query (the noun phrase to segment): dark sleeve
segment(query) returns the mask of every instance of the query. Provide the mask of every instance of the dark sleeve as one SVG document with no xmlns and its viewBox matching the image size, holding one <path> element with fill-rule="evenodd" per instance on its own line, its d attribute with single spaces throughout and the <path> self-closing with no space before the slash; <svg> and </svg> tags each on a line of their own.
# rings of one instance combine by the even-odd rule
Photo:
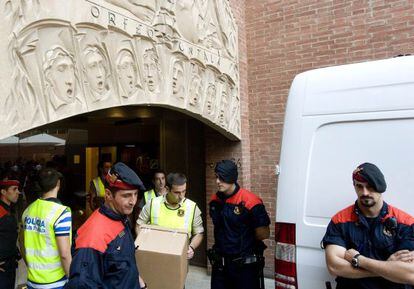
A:
<svg viewBox="0 0 414 289">
<path fill-rule="evenodd" d="M 81 248 L 76 251 L 71 264 L 70 269 L 70 274 L 69 281 L 65 287 L 65 289 L 104 289 L 103 278 L 104 274 L 103 269 L 103 254 L 95 249 L 89 248 Z"/>
<path fill-rule="evenodd" d="M 346 243 L 346 241 L 344 237 L 343 231 L 340 224 L 336 224 L 331 221 L 330 220 L 329 226 L 328 224 L 327 230 L 324 237 L 323 236 L 322 243 L 324 249 L 327 245 L 332 244 L 347 248 Z"/>
<path fill-rule="evenodd" d="M 253 228 L 264 227 L 266 227 L 270 225 L 270 219 L 265 209 L 265 206 L 262 204 L 257 204 L 251 209 Z"/>
<path fill-rule="evenodd" d="M 396 251 L 403 250 L 408 250 L 413 251 L 414 249 L 414 225 L 409 226 L 407 225 L 399 225 L 401 226 L 400 228 L 398 237 L 399 241 L 396 247 Z"/>
</svg>

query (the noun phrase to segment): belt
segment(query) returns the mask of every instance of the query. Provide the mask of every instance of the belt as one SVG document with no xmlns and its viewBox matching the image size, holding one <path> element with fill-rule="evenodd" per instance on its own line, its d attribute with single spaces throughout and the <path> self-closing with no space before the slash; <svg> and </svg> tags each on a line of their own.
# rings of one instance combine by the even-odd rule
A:
<svg viewBox="0 0 414 289">
<path fill-rule="evenodd" d="M 263 256 L 258 256 L 260 255 L 252 254 L 254 255 L 240 256 L 236 257 L 232 256 L 225 256 L 221 257 L 222 261 L 222 265 L 225 266 L 229 264 L 230 263 L 235 263 L 241 265 L 245 265 L 257 263 L 263 260 Z"/>
</svg>

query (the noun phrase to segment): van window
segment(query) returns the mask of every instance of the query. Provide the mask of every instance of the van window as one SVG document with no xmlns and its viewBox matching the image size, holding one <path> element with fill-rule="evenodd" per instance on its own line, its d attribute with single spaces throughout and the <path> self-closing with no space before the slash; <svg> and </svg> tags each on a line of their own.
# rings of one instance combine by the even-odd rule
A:
<svg viewBox="0 0 414 289">
<path fill-rule="evenodd" d="M 309 224 L 326 225 L 332 216 L 341 209 L 351 205 L 357 199 L 352 182 L 352 172 L 360 163 L 371 162 L 377 165 L 384 174 L 388 187 L 383 196 L 385 201 L 413 215 L 414 212 L 414 119 L 407 118 L 402 119 L 374 120 L 330 123 L 317 128 L 311 146 L 311 150 L 307 176 L 305 200 L 305 222 Z"/>
</svg>

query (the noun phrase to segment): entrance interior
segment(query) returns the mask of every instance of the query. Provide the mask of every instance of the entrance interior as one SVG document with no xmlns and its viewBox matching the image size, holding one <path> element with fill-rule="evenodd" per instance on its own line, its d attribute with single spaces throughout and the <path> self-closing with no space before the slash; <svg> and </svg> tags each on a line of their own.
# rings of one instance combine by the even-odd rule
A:
<svg viewBox="0 0 414 289">
<path fill-rule="evenodd" d="M 0 170 L 16 170 L 21 178 L 26 198 L 29 202 L 37 197 L 30 186 L 31 175 L 42 166 L 54 166 L 65 175 L 65 184 L 60 196 L 62 202 L 70 206 L 74 213 L 74 223 L 82 223 L 82 218 L 75 220 L 77 211 L 84 209 L 86 192 L 88 191 L 90 180 L 97 176 L 97 162 L 103 158 L 124 162 L 137 172 L 147 188 L 151 187 L 151 179 L 153 171 L 160 168 L 167 172 L 183 172 L 188 178 L 187 197 L 191 199 L 197 203 L 202 212 L 204 224 L 206 213 L 204 132 L 204 124 L 184 114 L 159 107 L 126 106 L 102 110 L 72 117 L 64 120 L 49 124 L 4 140 L 0 140 Z M 206 266 L 206 240 L 205 240 L 192 261 L 193 265 Z"/>
</svg>

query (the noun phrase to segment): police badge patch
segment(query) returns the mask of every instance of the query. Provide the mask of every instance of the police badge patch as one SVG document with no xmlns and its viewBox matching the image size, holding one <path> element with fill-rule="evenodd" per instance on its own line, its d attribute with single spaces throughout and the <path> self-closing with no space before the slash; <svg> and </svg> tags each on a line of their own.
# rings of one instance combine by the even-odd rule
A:
<svg viewBox="0 0 414 289">
<path fill-rule="evenodd" d="M 239 206 L 235 206 L 234 210 L 234 214 L 239 215 L 241 214 L 241 211 Z"/>
<path fill-rule="evenodd" d="M 186 212 L 182 209 L 178 209 L 177 214 L 179 217 L 183 217 L 185 213 Z"/>
</svg>

